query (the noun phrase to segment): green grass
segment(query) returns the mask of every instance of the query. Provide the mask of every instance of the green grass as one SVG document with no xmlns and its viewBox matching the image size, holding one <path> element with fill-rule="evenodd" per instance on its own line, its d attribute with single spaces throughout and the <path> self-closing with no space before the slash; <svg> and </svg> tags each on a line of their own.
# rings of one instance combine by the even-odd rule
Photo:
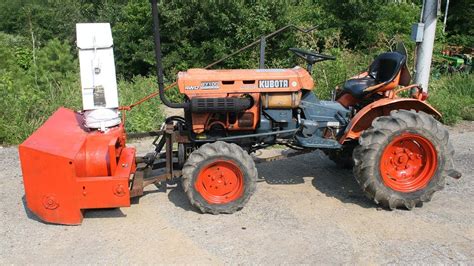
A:
<svg viewBox="0 0 474 266">
<path fill-rule="evenodd" d="M 429 95 L 428 102 L 439 111 L 443 114 L 442 122 L 449 125 L 453 125 L 463 119 L 468 120 L 474 120 L 474 74 L 453 74 L 440 77 L 438 80 L 432 80 L 429 89 Z"/>
</svg>

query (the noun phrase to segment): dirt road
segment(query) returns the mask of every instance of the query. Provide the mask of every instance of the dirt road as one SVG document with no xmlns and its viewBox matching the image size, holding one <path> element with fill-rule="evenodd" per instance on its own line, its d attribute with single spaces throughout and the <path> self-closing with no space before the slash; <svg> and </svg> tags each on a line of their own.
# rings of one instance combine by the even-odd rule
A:
<svg viewBox="0 0 474 266">
<path fill-rule="evenodd" d="M 150 191 L 140 199 L 140 203 L 129 208 L 87 211 L 82 226 L 60 226 L 41 223 L 25 208 L 22 180 L 16 147 L 0 147 L 0 264 L 13 263 L 122 263 L 194 263 L 209 264 L 340 263 L 358 264 L 415 263 L 474 263 L 474 173 L 474 122 L 466 122 L 449 131 L 456 150 L 455 161 L 456 168 L 463 172 L 463 178 L 457 181 L 449 178 L 445 190 L 437 193 L 431 202 L 411 211 L 400 210 L 392 211 L 380 210 L 363 195 L 349 171 L 339 169 L 320 152 L 297 156 L 287 160 L 258 164 L 259 176 L 267 180 L 258 184 L 257 191 L 246 207 L 240 212 L 230 215 L 202 215 L 190 206 L 181 188 L 170 189 L 167 193 Z M 146 145 L 138 143 L 141 151 Z"/>
</svg>

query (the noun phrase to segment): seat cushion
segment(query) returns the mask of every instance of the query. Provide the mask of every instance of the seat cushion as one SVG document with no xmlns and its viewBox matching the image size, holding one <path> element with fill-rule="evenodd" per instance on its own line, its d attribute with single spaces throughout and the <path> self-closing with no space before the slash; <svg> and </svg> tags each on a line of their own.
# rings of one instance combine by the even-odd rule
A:
<svg viewBox="0 0 474 266">
<path fill-rule="evenodd" d="M 376 80 L 370 76 L 366 76 L 366 77 L 355 79 L 350 79 L 345 82 L 343 86 L 343 91 L 349 93 L 356 98 L 362 98 L 364 95 L 364 89 L 371 86 L 376 85 Z"/>
</svg>

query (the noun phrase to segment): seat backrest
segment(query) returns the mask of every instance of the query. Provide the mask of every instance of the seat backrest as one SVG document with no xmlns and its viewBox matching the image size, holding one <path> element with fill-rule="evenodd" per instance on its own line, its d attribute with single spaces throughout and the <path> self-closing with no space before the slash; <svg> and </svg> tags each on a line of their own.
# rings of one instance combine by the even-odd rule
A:
<svg viewBox="0 0 474 266">
<path fill-rule="evenodd" d="M 369 75 L 375 79 L 379 83 L 383 83 L 392 81 L 397 75 L 406 61 L 406 56 L 403 55 L 397 52 L 385 52 L 376 57 L 376 58 L 370 66 L 369 69 Z"/>
</svg>

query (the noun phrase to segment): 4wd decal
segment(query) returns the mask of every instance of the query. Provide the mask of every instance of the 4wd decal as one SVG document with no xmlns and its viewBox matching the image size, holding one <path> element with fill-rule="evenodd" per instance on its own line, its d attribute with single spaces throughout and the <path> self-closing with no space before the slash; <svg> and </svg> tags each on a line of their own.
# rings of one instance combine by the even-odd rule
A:
<svg viewBox="0 0 474 266">
<path fill-rule="evenodd" d="M 289 86 L 289 80 L 260 80 L 259 83 L 259 88 L 288 88 Z"/>
<path fill-rule="evenodd" d="M 185 90 L 200 90 L 198 89 L 206 90 L 210 90 L 219 89 L 219 82 L 215 81 L 212 81 L 208 82 L 201 82 L 200 86 L 185 86 Z"/>
<path fill-rule="evenodd" d="M 187 86 L 186 85 L 185 90 L 198 90 L 199 88 L 199 86 Z"/>
</svg>

